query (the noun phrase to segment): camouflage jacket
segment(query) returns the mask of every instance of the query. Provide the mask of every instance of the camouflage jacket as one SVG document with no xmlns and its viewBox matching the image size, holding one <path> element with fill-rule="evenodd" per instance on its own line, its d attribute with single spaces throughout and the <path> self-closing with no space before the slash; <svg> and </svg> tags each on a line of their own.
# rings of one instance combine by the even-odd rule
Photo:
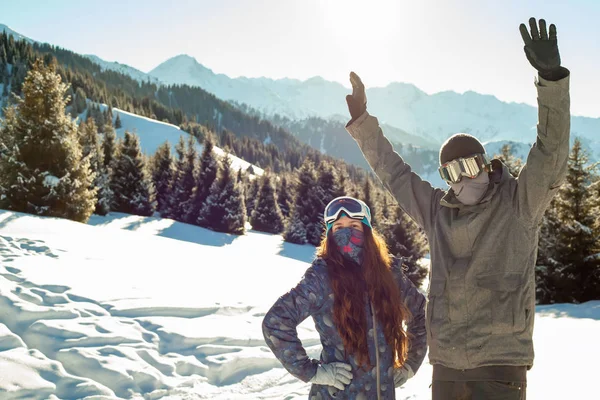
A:
<svg viewBox="0 0 600 400">
<path fill-rule="evenodd" d="M 367 299 L 365 303 L 368 329 L 370 363 L 374 367 L 367 370 L 358 366 L 353 356 L 345 354 L 343 342 L 333 321 L 333 292 L 329 282 L 327 266 L 324 260 L 317 258 L 309 268 L 298 285 L 279 298 L 266 315 L 263 321 L 263 333 L 267 344 L 286 369 L 295 377 L 307 382 L 316 374 L 318 363 L 345 362 L 352 366 L 353 380 L 342 393 L 332 387 L 313 384 L 308 398 L 313 399 L 395 399 L 395 390 L 393 378 L 393 366 L 394 352 L 392 347 L 387 343 L 381 326 L 373 316 L 371 304 Z M 410 340 L 407 363 L 416 374 L 424 358 L 426 351 L 425 310 L 425 298 L 402 272 L 400 260 L 394 260 L 392 271 L 400 290 L 403 301 L 413 316 L 407 323 L 407 330 Z M 323 347 L 319 361 L 310 359 L 297 335 L 296 326 L 311 315 Z M 380 383 L 378 392 L 377 387 L 378 378 Z"/>
</svg>

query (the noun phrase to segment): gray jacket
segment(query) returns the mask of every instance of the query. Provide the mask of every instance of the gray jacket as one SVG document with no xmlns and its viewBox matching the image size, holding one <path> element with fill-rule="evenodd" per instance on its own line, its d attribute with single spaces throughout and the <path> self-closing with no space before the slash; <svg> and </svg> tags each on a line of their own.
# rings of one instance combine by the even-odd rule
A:
<svg viewBox="0 0 600 400">
<path fill-rule="evenodd" d="M 467 369 L 495 365 L 532 366 L 534 357 L 532 338 L 535 307 L 534 267 L 536 262 L 539 226 L 546 208 L 565 177 L 569 150 L 570 120 L 569 77 L 554 82 L 541 79 L 537 82 L 539 117 L 537 128 L 537 142 L 532 146 L 525 165 L 516 179 L 509 174 L 507 168 L 497 160 L 488 191 L 481 203 L 473 206 L 461 205 L 452 192 L 434 188 L 427 182 L 420 179 L 393 149 L 390 143 L 384 136 L 376 118 L 365 113 L 346 128 L 358 143 L 373 170 L 403 208 L 425 231 L 429 239 L 431 264 L 427 311 L 427 327 L 430 363 L 457 369 Z"/>
<path fill-rule="evenodd" d="M 308 317 L 312 316 L 323 347 L 320 359 L 321 363 L 344 362 L 352 366 L 353 379 L 343 392 L 339 392 L 334 387 L 312 384 L 309 399 L 327 399 L 335 398 L 352 399 L 395 399 L 395 390 L 393 378 L 393 348 L 386 342 L 382 327 L 373 315 L 370 302 L 365 298 L 366 322 L 369 334 L 369 356 L 372 369 L 365 370 L 357 366 L 355 358 L 351 355 L 345 354 L 343 342 L 333 321 L 333 292 L 329 282 L 327 266 L 324 260 L 317 258 L 308 269 L 299 284 L 287 293 L 280 297 L 264 317 L 262 328 L 266 343 L 285 368 L 296 377 L 307 383 L 315 375 L 319 361 L 310 359 L 297 335 L 296 327 Z M 402 272 L 400 260 L 395 259 L 391 270 L 401 292 L 402 300 L 412 314 L 412 318 L 406 323 L 410 341 L 407 363 L 416 374 L 425 356 L 426 350 L 425 310 L 425 297 Z M 377 380 L 381 383 L 378 391 Z"/>
</svg>

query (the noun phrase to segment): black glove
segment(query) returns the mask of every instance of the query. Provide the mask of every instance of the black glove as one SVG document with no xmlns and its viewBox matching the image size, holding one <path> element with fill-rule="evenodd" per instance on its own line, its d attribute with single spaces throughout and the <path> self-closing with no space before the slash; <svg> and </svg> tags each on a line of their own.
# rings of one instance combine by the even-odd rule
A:
<svg viewBox="0 0 600 400">
<path fill-rule="evenodd" d="M 358 75 L 351 71 L 350 76 L 350 80 L 353 90 L 352 95 L 347 95 L 346 98 L 350 114 L 352 118 L 350 122 L 346 125 L 348 126 L 364 113 L 366 110 L 366 95 L 364 86 L 361 80 Z"/>
<path fill-rule="evenodd" d="M 543 18 L 539 20 L 539 32 L 535 18 L 530 18 L 529 22 L 531 33 L 531 37 L 524 23 L 520 25 L 520 32 L 525 44 L 524 49 L 527 58 L 531 64 L 538 72 L 541 77 L 547 80 L 556 81 L 568 76 L 569 72 L 566 68 L 560 66 L 561 61 L 557 44 L 557 36 L 555 24 L 551 24 L 549 30 L 549 36 L 546 27 L 546 22 Z"/>
</svg>

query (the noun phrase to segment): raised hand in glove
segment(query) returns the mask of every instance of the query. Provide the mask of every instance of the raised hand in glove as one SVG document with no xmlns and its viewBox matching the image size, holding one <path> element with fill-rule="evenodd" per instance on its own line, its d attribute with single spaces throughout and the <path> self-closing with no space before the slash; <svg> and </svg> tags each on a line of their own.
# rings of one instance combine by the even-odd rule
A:
<svg viewBox="0 0 600 400">
<path fill-rule="evenodd" d="M 333 362 L 335 363 L 320 364 L 314 377 L 309 381 L 312 383 L 328 386 L 332 386 L 340 390 L 344 390 L 345 386 L 349 384 L 352 380 L 351 365 L 339 362 Z"/>
<path fill-rule="evenodd" d="M 353 90 L 351 95 L 347 95 L 346 98 L 350 114 L 352 119 L 348 125 L 362 115 L 366 110 L 366 97 L 365 88 L 359 76 L 356 73 L 352 72 L 350 74 L 350 80 Z"/>
<path fill-rule="evenodd" d="M 394 383 L 396 388 L 401 386 L 405 384 L 408 380 L 414 376 L 414 373 L 412 369 L 408 364 L 404 364 L 401 368 L 397 369 L 394 370 Z"/>
<path fill-rule="evenodd" d="M 569 74 L 568 70 L 562 67 L 557 42 L 557 37 L 556 28 L 554 24 L 549 25 L 549 34 L 546 27 L 546 22 L 543 18 L 539 20 L 539 30 L 535 18 L 530 18 L 529 22 L 530 28 L 530 33 L 525 24 L 520 24 L 520 32 L 525 45 L 524 50 L 528 60 L 531 64 L 538 72 L 539 76 L 547 80 L 555 81 L 564 78 Z"/>
</svg>

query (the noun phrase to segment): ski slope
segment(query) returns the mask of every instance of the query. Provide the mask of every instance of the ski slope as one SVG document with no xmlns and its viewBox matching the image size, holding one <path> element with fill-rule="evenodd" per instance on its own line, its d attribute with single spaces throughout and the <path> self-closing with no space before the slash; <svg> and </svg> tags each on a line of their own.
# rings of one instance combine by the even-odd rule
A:
<svg viewBox="0 0 600 400">
<path fill-rule="evenodd" d="M 168 140 L 171 145 L 173 156 L 175 153 L 175 147 L 179 140 L 180 136 L 184 136 L 187 144 L 189 134 L 175 125 L 145 117 L 113 107 L 113 124 L 116 119 L 117 114 L 120 116 L 122 127 L 116 130 L 117 136 L 123 138 L 126 131 L 135 132 L 140 138 L 140 143 L 142 150 L 146 155 L 150 156 L 155 153 L 159 146 Z M 236 171 L 241 168 L 245 171 L 249 166 L 253 166 L 254 174 L 259 176 L 263 174 L 264 170 L 234 155 L 230 155 L 231 161 L 231 167 Z M 226 153 L 220 148 L 214 145 L 213 150 L 217 155 L 223 156 Z M 196 147 L 200 155 L 203 146 L 196 142 Z M 103 111 L 108 107 L 104 104 L 99 105 Z M 82 113 L 81 117 L 85 116 Z"/>
<path fill-rule="evenodd" d="M 310 386 L 288 375 L 264 344 L 261 329 L 262 317 L 276 299 L 299 281 L 314 253 L 314 247 L 283 243 L 281 236 L 250 231 L 242 236 L 223 234 L 165 219 L 116 214 L 106 217 L 93 216 L 88 225 L 0 210 L 0 399 L 306 399 Z M 599 387 L 595 362 L 600 356 L 600 305 L 600 301 L 577 305 L 538 306 L 536 317 L 536 364 L 529 374 L 528 399 L 597 399 Z M 431 367 L 425 362 L 416 376 L 396 392 L 398 399 L 430 399 Z M 299 328 L 299 335 L 312 357 L 319 357 L 320 343 L 312 321 L 307 320 Z"/>
</svg>

